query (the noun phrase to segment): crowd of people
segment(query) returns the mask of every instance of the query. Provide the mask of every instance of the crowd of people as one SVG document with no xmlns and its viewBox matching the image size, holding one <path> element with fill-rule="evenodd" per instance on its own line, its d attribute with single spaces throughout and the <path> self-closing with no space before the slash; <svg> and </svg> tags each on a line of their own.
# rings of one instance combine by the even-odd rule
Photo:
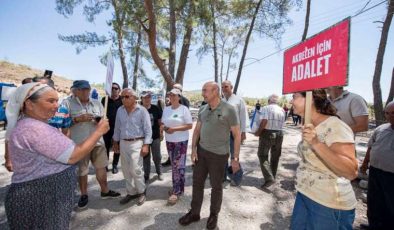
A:
<svg viewBox="0 0 394 230">
<path fill-rule="evenodd" d="M 74 192 L 78 181 L 80 193 L 78 208 L 87 208 L 89 203 L 87 185 L 90 161 L 94 167 L 96 178 L 100 187 L 102 199 L 117 198 L 122 195 L 108 187 L 107 172 L 118 173 L 119 159 L 125 183 L 126 193 L 119 201 L 120 206 L 136 199 L 138 205 L 143 205 L 146 199 L 151 170 L 151 158 L 154 164 L 158 180 L 163 180 L 162 167 L 171 165 L 172 185 L 168 195 L 167 205 L 175 205 L 184 192 L 189 132 L 194 127 L 188 101 L 182 94 L 182 85 L 176 83 L 168 93 L 166 104 L 152 105 L 152 92 L 144 91 L 139 95 L 131 88 L 121 89 L 119 84 L 113 83 L 105 114 L 105 98 L 101 101 L 91 99 L 91 86 L 87 80 L 75 80 L 71 88 L 71 95 L 58 104 L 58 96 L 50 76 L 24 80 L 11 97 L 7 105 L 6 112 L 8 123 L 6 137 L 5 167 L 13 173 L 10 187 L 6 195 L 5 206 L 8 223 L 11 229 L 68 229 L 74 204 Z M 355 218 L 356 197 L 350 182 L 358 176 L 358 166 L 355 147 L 355 133 L 368 131 L 368 108 L 361 96 L 349 92 L 340 87 L 312 90 L 311 123 L 302 125 L 302 141 L 298 146 L 297 151 L 301 159 L 296 175 L 296 187 L 297 193 L 292 215 L 290 229 L 351 229 Z M 202 88 L 203 104 L 199 109 L 197 121 L 192 134 L 191 157 L 193 172 L 191 209 L 177 221 L 181 225 L 186 226 L 199 220 L 204 194 L 205 181 L 209 177 L 211 188 L 210 214 L 206 224 L 207 229 L 216 229 L 223 198 L 223 183 L 228 181 L 234 186 L 241 186 L 243 170 L 240 164 L 240 146 L 250 131 L 248 113 L 245 102 L 241 97 L 233 93 L 233 87 L 231 81 L 224 81 L 220 85 L 215 82 L 206 82 Z M 389 102 L 385 109 L 386 123 L 376 128 L 369 142 L 367 154 L 361 167 L 362 172 L 369 170 L 368 199 L 368 229 L 393 229 L 394 222 L 394 102 Z M 297 117 L 296 125 L 305 114 L 306 92 L 293 93 L 290 109 L 279 106 L 279 95 L 269 95 L 267 106 L 256 106 L 259 120 L 257 130 L 253 134 L 260 138 L 257 153 L 263 178 L 262 189 L 275 185 L 284 136 L 284 126 L 288 116 Z M 161 141 L 165 140 L 168 159 L 162 163 Z M 108 168 L 111 150 L 113 151 L 112 168 Z"/>
</svg>

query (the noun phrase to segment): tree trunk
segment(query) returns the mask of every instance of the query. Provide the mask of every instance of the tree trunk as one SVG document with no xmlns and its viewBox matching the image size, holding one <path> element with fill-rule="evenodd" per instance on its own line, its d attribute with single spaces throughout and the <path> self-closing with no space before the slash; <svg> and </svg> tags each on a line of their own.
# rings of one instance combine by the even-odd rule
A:
<svg viewBox="0 0 394 230">
<path fill-rule="evenodd" d="M 224 57 L 224 53 L 225 41 L 227 40 L 224 40 L 221 48 L 221 58 L 220 56 L 221 60 L 220 69 L 219 79 L 219 83 L 223 82 L 223 73 Z"/>
<path fill-rule="evenodd" d="M 233 48 L 229 54 L 227 66 L 226 76 L 226 80 L 228 80 L 229 73 L 231 62 L 231 60 L 234 50 Z"/>
<path fill-rule="evenodd" d="M 384 55 L 389 31 L 394 11 L 394 0 L 390 0 L 390 1 L 385 21 L 384 20 L 381 36 L 379 47 L 376 59 L 376 63 L 375 68 L 372 85 L 373 85 L 374 103 L 374 107 L 376 123 L 378 125 L 384 123 L 384 119 L 383 106 L 381 89 L 380 84 L 381 74 L 383 62 Z"/>
<path fill-rule="evenodd" d="M 306 13 L 305 22 L 304 31 L 302 36 L 302 40 L 300 41 L 304 41 L 306 39 L 308 31 L 309 25 L 310 10 L 311 4 L 311 0 L 307 0 L 307 6 Z"/>
<path fill-rule="evenodd" d="M 259 0 L 258 4 L 256 6 L 255 11 L 253 15 L 251 23 L 246 37 L 242 55 L 240 62 L 237 76 L 236 81 L 233 92 L 236 94 L 241 76 L 244 62 L 246 55 L 249 42 L 254 26 L 255 22 L 255 20 L 259 11 L 259 9 L 263 1 L 264 0 Z"/>
<path fill-rule="evenodd" d="M 216 37 L 217 31 L 216 27 L 215 10 L 214 4 L 215 4 L 214 0 L 213 0 L 211 1 L 210 2 L 211 14 L 213 22 L 212 21 L 213 37 L 213 46 L 214 62 L 214 66 L 215 72 L 214 79 L 218 84 L 218 57 L 217 52 Z"/>
<path fill-rule="evenodd" d="M 175 82 L 179 83 L 183 85 L 184 75 L 186 67 L 188 56 L 193 29 L 193 20 L 195 3 L 194 1 L 190 1 L 188 16 L 185 26 L 185 32 L 181 51 L 179 61 Z"/>
<path fill-rule="evenodd" d="M 116 31 L 118 44 L 118 48 L 120 56 L 121 68 L 122 68 L 123 82 L 122 87 L 127 89 L 128 85 L 128 78 L 127 67 L 125 59 L 125 54 L 123 46 L 123 17 L 120 16 L 119 11 L 119 7 L 117 6 L 117 2 L 114 0 L 112 2 L 113 7 L 114 7 L 116 23 L 114 26 L 114 30 Z"/>
<path fill-rule="evenodd" d="M 391 85 L 388 97 L 386 101 L 386 107 L 387 105 L 387 104 L 392 101 L 393 101 L 394 95 L 394 68 L 393 68 L 391 81 Z"/>
<path fill-rule="evenodd" d="M 169 72 L 174 80 L 175 76 L 175 72 L 176 56 L 176 19 L 175 4 L 175 0 L 169 0 L 170 14 L 170 38 L 169 57 L 169 64 L 168 69 L 169 67 Z"/>
<path fill-rule="evenodd" d="M 149 49 L 153 60 L 156 65 L 158 68 L 165 81 L 167 86 L 167 90 L 172 89 L 174 82 L 171 75 L 165 65 L 165 60 L 164 60 L 159 56 L 157 48 L 156 39 L 157 32 L 156 29 L 156 16 L 154 12 L 152 0 L 145 0 L 144 3 L 144 7 L 147 13 L 149 22 L 149 28 L 146 28 L 144 24 L 142 22 L 141 24 L 148 36 Z"/>
<path fill-rule="evenodd" d="M 135 90 L 137 90 L 137 83 L 139 67 L 140 48 L 141 44 L 142 36 L 142 32 L 140 27 L 138 31 L 137 43 L 135 49 L 135 59 L 134 64 L 133 79 L 133 83 L 132 88 Z"/>
</svg>

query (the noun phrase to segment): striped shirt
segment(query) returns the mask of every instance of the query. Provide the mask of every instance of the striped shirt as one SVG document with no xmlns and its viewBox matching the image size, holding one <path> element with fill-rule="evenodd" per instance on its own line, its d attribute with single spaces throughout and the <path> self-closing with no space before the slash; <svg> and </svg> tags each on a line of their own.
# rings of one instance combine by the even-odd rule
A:
<svg viewBox="0 0 394 230">
<path fill-rule="evenodd" d="M 264 106 L 260 111 L 260 120 L 267 120 L 267 124 L 265 128 L 265 129 L 270 130 L 282 130 L 285 122 L 285 113 L 283 109 L 284 108 L 282 108 L 276 104 L 269 104 L 271 105 Z"/>
</svg>

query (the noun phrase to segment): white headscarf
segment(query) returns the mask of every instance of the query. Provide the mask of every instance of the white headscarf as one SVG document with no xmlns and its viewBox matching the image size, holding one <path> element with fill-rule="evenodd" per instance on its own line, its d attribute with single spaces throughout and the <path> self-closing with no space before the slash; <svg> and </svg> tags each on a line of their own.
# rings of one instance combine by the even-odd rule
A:
<svg viewBox="0 0 394 230">
<path fill-rule="evenodd" d="M 50 87 L 48 85 L 37 82 L 32 82 L 34 83 L 30 83 L 24 84 L 18 87 L 13 93 L 10 97 L 9 101 L 7 102 L 6 111 L 7 125 L 6 136 L 6 140 L 9 140 L 9 138 L 19 118 L 20 118 L 23 107 L 25 100 L 39 90 L 46 87 Z"/>
</svg>

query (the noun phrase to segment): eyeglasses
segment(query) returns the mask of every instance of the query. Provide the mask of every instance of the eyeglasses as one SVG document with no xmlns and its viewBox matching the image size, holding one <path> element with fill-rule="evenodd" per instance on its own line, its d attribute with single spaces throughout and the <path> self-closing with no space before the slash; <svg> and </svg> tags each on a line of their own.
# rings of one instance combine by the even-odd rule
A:
<svg viewBox="0 0 394 230">
<path fill-rule="evenodd" d="M 127 95 L 125 96 L 121 96 L 119 97 L 123 100 L 124 99 L 128 99 L 133 97 L 134 96 Z"/>
<path fill-rule="evenodd" d="M 112 87 L 112 90 L 118 90 L 120 89 L 116 87 Z"/>
</svg>

